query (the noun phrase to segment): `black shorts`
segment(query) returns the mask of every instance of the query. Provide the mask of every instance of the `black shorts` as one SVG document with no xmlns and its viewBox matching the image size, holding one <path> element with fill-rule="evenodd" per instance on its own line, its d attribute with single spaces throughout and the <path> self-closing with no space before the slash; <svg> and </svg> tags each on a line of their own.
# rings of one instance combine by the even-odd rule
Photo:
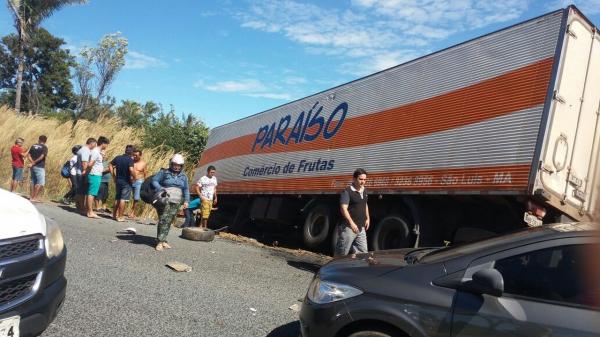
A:
<svg viewBox="0 0 600 337">
<path fill-rule="evenodd" d="M 88 186 L 87 182 L 87 178 L 85 178 L 81 175 L 80 174 L 76 175 L 76 177 L 77 182 L 76 185 L 76 194 L 78 195 L 85 196 L 87 193 Z"/>
<path fill-rule="evenodd" d="M 115 200 L 129 200 L 131 197 L 132 188 L 129 182 L 128 182 L 121 180 L 117 180 L 115 186 L 116 191 L 116 195 Z"/>
<path fill-rule="evenodd" d="M 109 183 L 107 182 L 101 182 L 97 197 L 96 195 L 96 198 L 104 202 L 108 199 L 109 193 Z"/>
</svg>

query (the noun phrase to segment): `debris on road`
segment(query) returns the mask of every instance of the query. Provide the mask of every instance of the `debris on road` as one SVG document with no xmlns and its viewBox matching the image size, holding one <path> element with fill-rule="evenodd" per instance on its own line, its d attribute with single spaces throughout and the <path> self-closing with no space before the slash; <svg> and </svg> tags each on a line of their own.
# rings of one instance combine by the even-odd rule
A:
<svg viewBox="0 0 600 337">
<path fill-rule="evenodd" d="M 301 308 L 300 305 L 301 304 L 296 303 L 289 307 L 289 309 L 293 311 L 294 312 L 299 312 Z"/>
<path fill-rule="evenodd" d="M 134 235 L 138 233 L 137 232 L 136 228 L 132 227 L 130 227 L 123 229 L 120 233 L 130 234 Z"/>
<path fill-rule="evenodd" d="M 171 261 L 166 264 L 166 266 L 172 269 L 177 272 L 190 272 L 192 269 L 192 267 L 186 264 L 179 262 L 175 261 Z"/>
<path fill-rule="evenodd" d="M 301 249 L 297 249 L 287 248 L 280 246 L 278 241 L 276 245 L 271 246 L 260 243 L 256 239 L 250 238 L 243 236 L 225 232 L 220 232 L 216 234 L 221 238 L 236 242 L 238 245 L 245 244 L 249 244 L 256 247 L 261 248 L 265 248 L 275 252 L 290 254 L 300 257 L 307 257 L 321 265 L 322 265 L 328 262 L 332 259 L 331 257 L 326 255 L 315 253 Z"/>
</svg>

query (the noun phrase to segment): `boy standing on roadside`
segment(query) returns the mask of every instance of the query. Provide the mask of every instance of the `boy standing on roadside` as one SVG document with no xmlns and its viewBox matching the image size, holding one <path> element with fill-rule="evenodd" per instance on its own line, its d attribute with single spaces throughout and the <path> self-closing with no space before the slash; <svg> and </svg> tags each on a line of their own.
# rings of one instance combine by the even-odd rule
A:
<svg viewBox="0 0 600 337">
<path fill-rule="evenodd" d="M 217 205 L 217 185 L 216 168 L 210 164 L 207 169 L 207 174 L 201 178 L 197 183 L 194 188 L 196 193 L 200 196 L 201 200 L 201 214 L 202 216 L 200 226 L 202 228 L 207 228 L 208 220 L 213 207 Z"/>
</svg>

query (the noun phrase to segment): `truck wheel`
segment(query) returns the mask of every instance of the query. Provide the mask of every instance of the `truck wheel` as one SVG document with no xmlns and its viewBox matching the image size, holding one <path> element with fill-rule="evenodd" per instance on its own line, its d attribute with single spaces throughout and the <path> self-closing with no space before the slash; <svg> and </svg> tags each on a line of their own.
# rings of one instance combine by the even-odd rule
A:
<svg viewBox="0 0 600 337">
<path fill-rule="evenodd" d="M 403 217 L 399 215 L 390 215 L 379 221 L 374 229 L 372 241 L 372 250 L 384 250 L 411 247 L 410 226 L 407 220 Z"/>
<path fill-rule="evenodd" d="M 196 241 L 202 241 L 209 242 L 214 240 L 215 235 L 214 231 L 209 229 L 207 230 L 195 227 L 187 227 L 182 229 L 182 237 L 189 240 Z"/>
<path fill-rule="evenodd" d="M 330 213 L 328 207 L 323 205 L 319 205 L 312 208 L 305 217 L 303 228 L 303 241 L 306 246 L 313 249 L 325 242 L 330 232 L 330 221 L 331 223 Z"/>
</svg>

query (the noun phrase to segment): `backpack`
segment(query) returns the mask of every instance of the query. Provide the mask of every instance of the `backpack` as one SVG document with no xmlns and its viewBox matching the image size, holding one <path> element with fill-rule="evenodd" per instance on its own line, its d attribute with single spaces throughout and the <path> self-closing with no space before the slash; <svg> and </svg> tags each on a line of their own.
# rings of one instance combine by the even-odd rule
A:
<svg viewBox="0 0 600 337">
<path fill-rule="evenodd" d="M 141 200 L 145 202 L 145 203 L 152 204 L 153 198 L 156 191 L 155 190 L 154 186 L 152 185 L 152 181 L 155 175 L 154 175 L 147 177 L 142 184 L 140 190 L 140 196 Z"/>
<path fill-rule="evenodd" d="M 60 171 L 60 173 L 63 178 L 70 178 L 71 174 L 71 166 L 70 161 L 66 161 L 63 165 Z"/>
<path fill-rule="evenodd" d="M 163 189 L 162 193 L 158 193 L 162 191 L 157 191 L 152 184 L 152 180 L 156 174 L 146 178 L 142 184 L 140 191 L 140 198 L 146 203 L 150 205 L 156 209 L 160 214 L 163 210 L 165 206 L 168 201 L 168 194 L 167 196 Z"/>
<path fill-rule="evenodd" d="M 152 184 L 152 180 L 153 180 L 156 174 L 153 175 L 148 177 L 147 177 L 142 184 L 140 191 L 140 197 L 144 202 L 152 205 L 156 199 L 155 196 L 157 192 Z M 159 172 L 165 170 L 161 168 Z"/>
</svg>

